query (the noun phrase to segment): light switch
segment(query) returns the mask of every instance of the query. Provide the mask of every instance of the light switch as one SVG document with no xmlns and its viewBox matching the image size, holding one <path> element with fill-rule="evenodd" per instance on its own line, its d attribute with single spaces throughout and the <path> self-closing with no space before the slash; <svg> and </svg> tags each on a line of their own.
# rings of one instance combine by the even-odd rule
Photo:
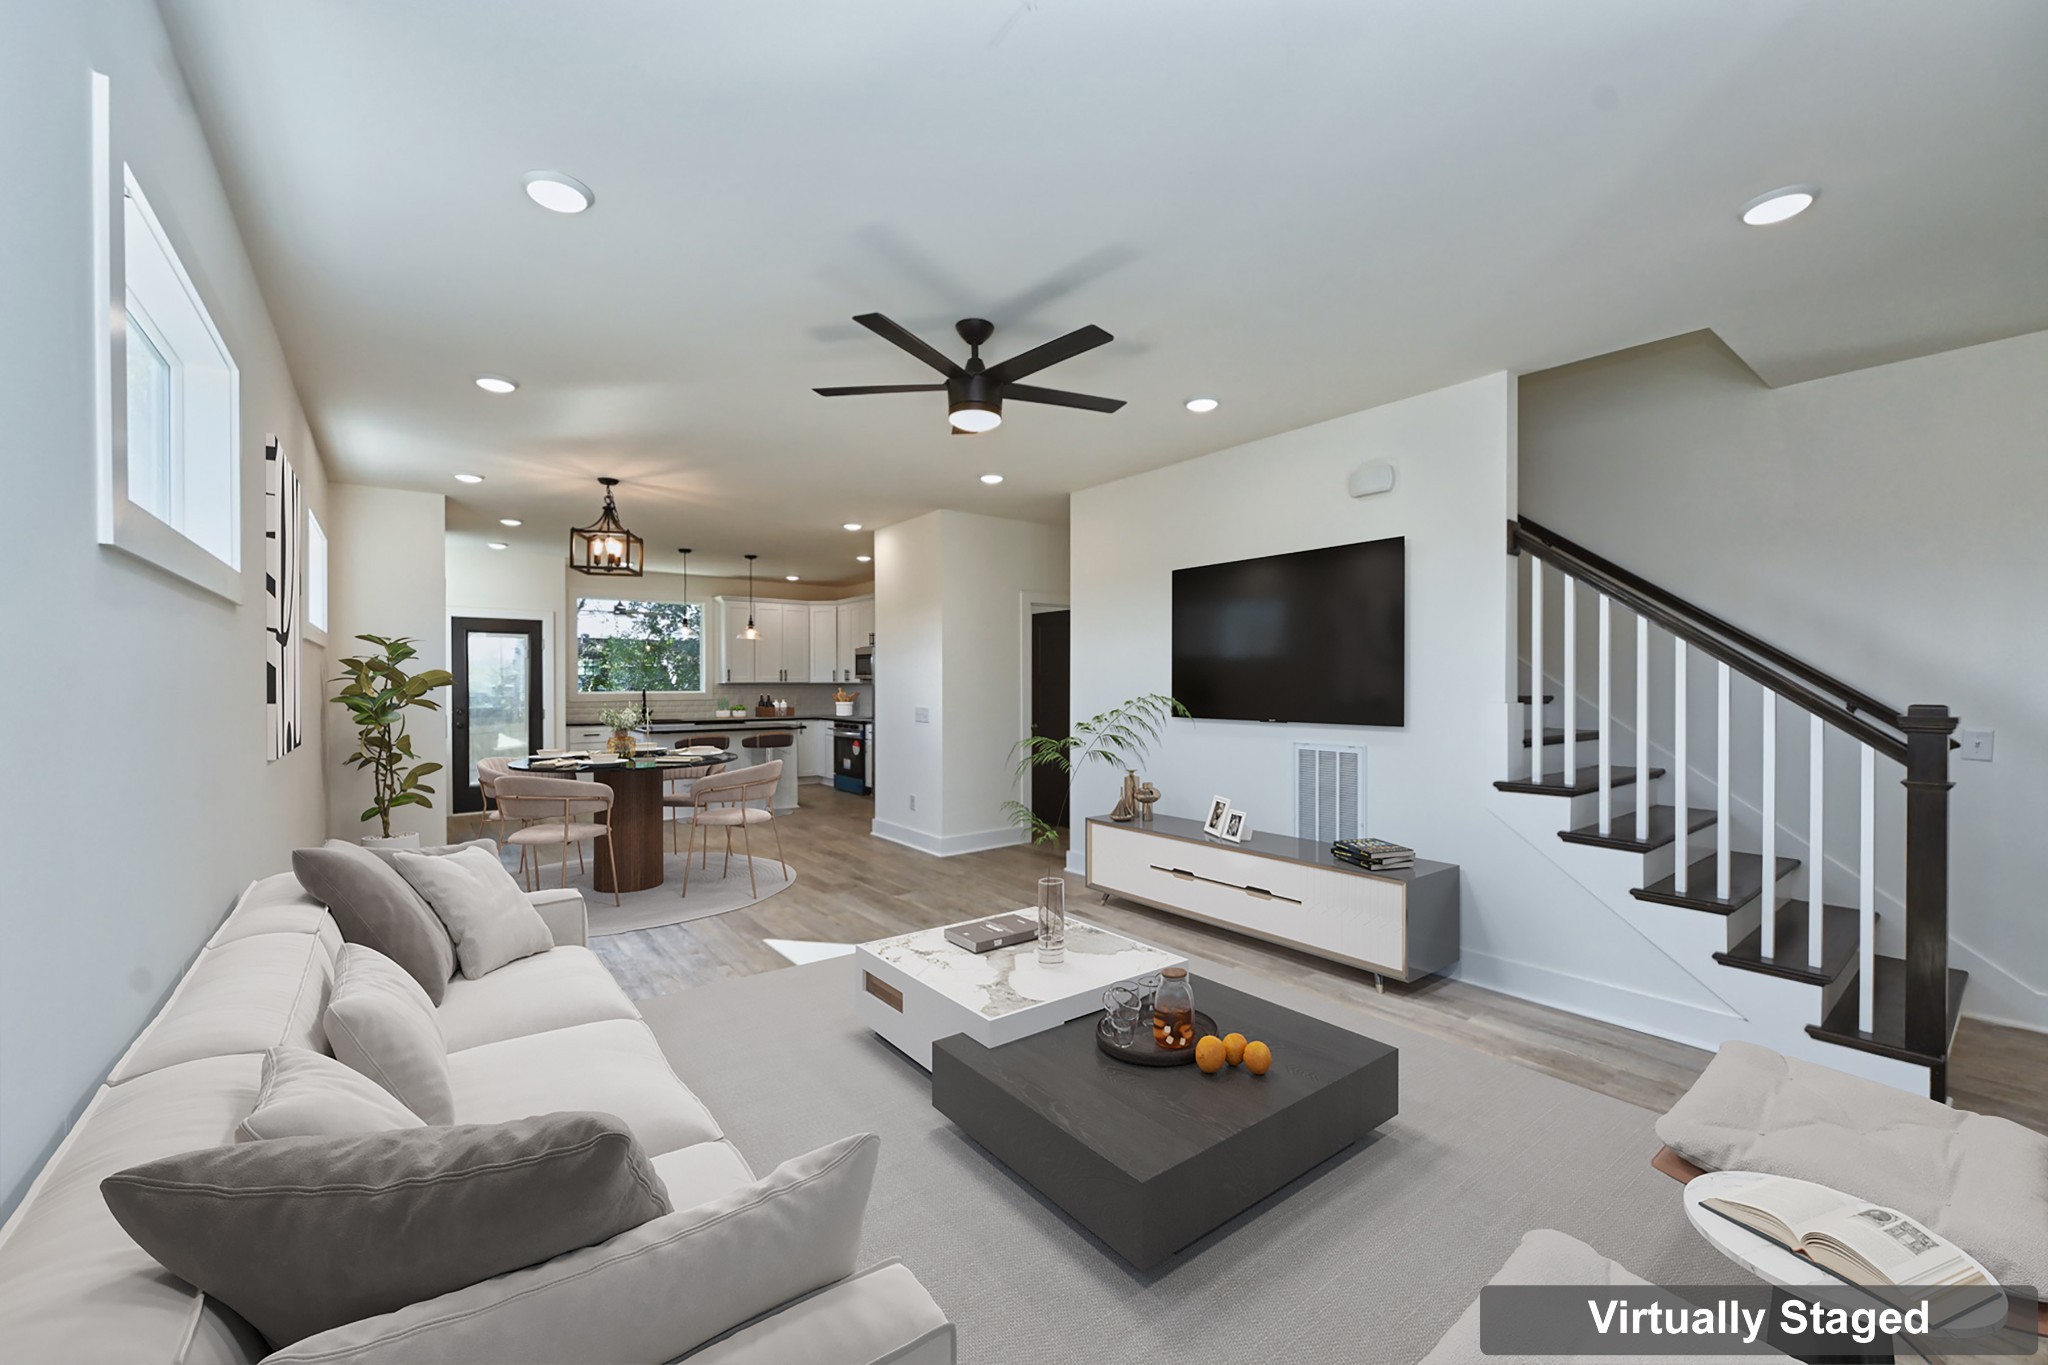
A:
<svg viewBox="0 0 2048 1365">
<path fill-rule="evenodd" d="M 929 708 L 921 707 L 914 709 L 914 722 L 922 724 L 930 722 L 930 713 Z"/>
<path fill-rule="evenodd" d="M 1963 760 L 1987 762 L 1993 761 L 1995 732 L 1991 730 L 1961 729 L 1958 734 L 1960 745 L 1958 756 Z"/>
</svg>

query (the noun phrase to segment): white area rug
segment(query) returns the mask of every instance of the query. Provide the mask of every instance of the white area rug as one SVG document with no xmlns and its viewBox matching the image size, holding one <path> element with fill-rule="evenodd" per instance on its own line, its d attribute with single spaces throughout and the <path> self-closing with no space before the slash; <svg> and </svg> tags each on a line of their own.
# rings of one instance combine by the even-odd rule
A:
<svg viewBox="0 0 2048 1365">
<path fill-rule="evenodd" d="M 688 895 L 684 895 L 684 855 L 664 855 L 664 883 L 651 889 L 622 893 L 616 906 L 611 892 L 596 890 L 587 871 L 579 873 L 572 853 L 567 884 L 583 891 L 591 936 L 611 935 L 689 922 L 744 909 L 777 894 L 794 884 L 796 873 L 774 858 L 756 857 L 751 886 L 746 858 L 735 854 L 728 870 L 722 870 L 723 854 L 714 851 L 707 865 L 689 868 Z M 543 865 L 538 883 L 542 888 L 562 885 L 561 867 L 551 860 Z M 517 851 L 507 848 L 503 861 L 516 875 Z"/>
</svg>

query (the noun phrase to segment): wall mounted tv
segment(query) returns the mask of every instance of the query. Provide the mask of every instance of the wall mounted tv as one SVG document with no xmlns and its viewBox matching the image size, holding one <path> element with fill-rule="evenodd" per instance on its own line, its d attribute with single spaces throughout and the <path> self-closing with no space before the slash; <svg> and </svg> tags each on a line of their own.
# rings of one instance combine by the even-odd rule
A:
<svg viewBox="0 0 2048 1365">
<path fill-rule="evenodd" d="M 1173 693 L 1196 717 L 1398 727 L 1405 723 L 1405 539 L 1397 537 L 1322 549 L 1176 570 L 1173 575 Z"/>
</svg>

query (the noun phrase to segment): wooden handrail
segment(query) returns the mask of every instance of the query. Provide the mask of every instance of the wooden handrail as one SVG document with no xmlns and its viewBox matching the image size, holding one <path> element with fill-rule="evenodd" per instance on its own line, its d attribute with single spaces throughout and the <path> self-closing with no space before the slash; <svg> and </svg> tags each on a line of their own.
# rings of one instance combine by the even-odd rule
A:
<svg viewBox="0 0 2048 1365">
<path fill-rule="evenodd" d="M 1907 751 L 1902 712 L 1589 550 L 1523 517 L 1507 524 L 1509 554 L 1526 553 L 1558 567 L 1657 624 L 1719 662 L 1791 700 L 1895 762 L 1906 764 Z"/>
</svg>

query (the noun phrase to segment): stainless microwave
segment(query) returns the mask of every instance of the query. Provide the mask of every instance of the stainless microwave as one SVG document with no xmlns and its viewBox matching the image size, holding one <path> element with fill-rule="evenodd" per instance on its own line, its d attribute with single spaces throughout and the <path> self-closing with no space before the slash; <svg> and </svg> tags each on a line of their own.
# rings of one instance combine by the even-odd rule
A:
<svg viewBox="0 0 2048 1365">
<path fill-rule="evenodd" d="M 871 644 L 855 648 L 854 654 L 854 677 L 856 681 L 871 682 L 874 677 L 874 648 Z"/>
</svg>

